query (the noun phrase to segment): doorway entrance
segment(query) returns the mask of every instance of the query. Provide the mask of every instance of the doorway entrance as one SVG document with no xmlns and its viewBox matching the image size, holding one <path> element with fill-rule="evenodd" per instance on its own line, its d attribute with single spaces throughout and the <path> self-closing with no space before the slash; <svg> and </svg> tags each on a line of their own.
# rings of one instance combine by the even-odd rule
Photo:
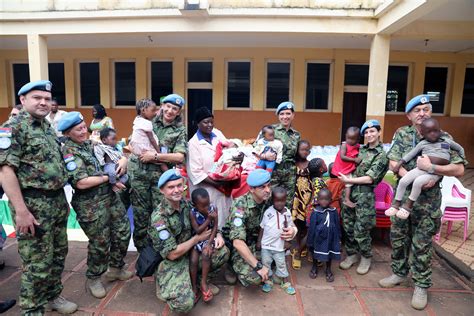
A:
<svg viewBox="0 0 474 316">
<path fill-rule="evenodd" d="M 341 143 L 345 138 L 345 133 L 348 127 L 352 126 L 356 126 L 360 128 L 366 120 L 367 94 L 367 92 L 344 92 L 343 107 L 342 123 L 341 136 Z M 364 138 L 361 136 L 360 144 L 364 142 Z"/>
</svg>

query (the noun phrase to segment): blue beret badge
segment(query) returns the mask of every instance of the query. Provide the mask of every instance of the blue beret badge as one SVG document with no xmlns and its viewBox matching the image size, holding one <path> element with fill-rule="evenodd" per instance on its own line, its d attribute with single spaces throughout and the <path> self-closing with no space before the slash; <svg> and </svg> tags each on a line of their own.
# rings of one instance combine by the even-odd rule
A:
<svg viewBox="0 0 474 316">
<path fill-rule="evenodd" d="M 233 222 L 236 227 L 238 227 L 242 226 L 243 222 L 241 218 L 235 218 Z"/>
<path fill-rule="evenodd" d="M 424 96 L 420 98 L 420 102 L 423 104 L 428 103 L 429 102 L 427 97 Z"/>
<path fill-rule="evenodd" d="M 66 164 L 66 169 L 69 171 L 73 171 L 77 168 L 77 164 L 73 161 L 71 161 Z"/>
<path fill-rule="evenodd" d="M 164 229 L 166 230 L 161 230 L 159 233 L 159 238 L 164 241 L 165 240 L 167 240 L 170 236 L 170 232 L 169 234 L 168 230 Z"/>
</svg>

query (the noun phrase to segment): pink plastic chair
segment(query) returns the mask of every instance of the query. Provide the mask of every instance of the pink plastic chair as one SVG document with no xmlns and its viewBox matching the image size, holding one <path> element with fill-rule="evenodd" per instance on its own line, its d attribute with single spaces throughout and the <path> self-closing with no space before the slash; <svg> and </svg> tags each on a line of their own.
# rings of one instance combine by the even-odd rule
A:
<svg viewBox="0 0 474 316">
<path fill-rule="evenodd" d="M 463 187 L 460 181 L 454 177 L 444 177 L 442 183 L 442 199 L 441 210 L 443 213 L 441 220 L 441 225 L 447 221 L 448 223 L 447 236 L 452 232 L 452 225 L 454 221 L 464 221 L 464 230 L 463 241 L 467 240 L 468 232 L 469 218 L 471 199 L 471 191 Z M 441 228 L 435 238 L 437 242 L 440 238 Z"/>
<path fill-rule="evenodd" d="M 389 228 L 391 225 L 390 217 L 387 216 L 383 213 L 391 206 L 392 200 L 394 195 L 392 186 L 387 182 L 383 180 L 377 186 L 374 190 L 375 198 L 376 220 L 376 227 L 381 228 Z"/>
</svg>

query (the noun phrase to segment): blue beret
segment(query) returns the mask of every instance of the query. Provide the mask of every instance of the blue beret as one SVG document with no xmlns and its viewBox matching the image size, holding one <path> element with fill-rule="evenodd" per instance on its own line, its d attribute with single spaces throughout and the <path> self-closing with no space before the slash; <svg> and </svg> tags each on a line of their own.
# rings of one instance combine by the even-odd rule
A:
<svg viewBox="0 0 474 316">
<path fill-rule="evenodd" d="M 183 178 L 179 170 L 178 170 L 174 168 L 166 171 L 160 176 L 158 183 L 158 188 L 160 188 L 168 182 L 171 181 Z"/>
<path fill-rule="evenodd" d="M 360 134 L 363 136 L 366 129 L 368 128 L 377 127 L 381 127 L 380 122 L 378 120 L 372 119 L 373 120 L 369 120 L 364 123 L 360 130 Z"/>
<path fill-rule="evenodd" d="M 269 172 L 264 169 L 256 169 L 252 171 L 251 171 L 248 176 L 246 182 L 247 180 L 247 184 L 251 187 L 257 187 L 263 185 L 268 182 L 270 181 L 271 175 Z"/>
<path fill-rule="evenodd" d="M 164 103 L 170 103 L 180 107 L 182 107 L 185 105 L 185 101 L 184 98 L 177 94 L 170 94 L 162 99 L 161 102 Z"/>
<path fill-rule="evenodd" d="M 405 110 L 406 113 L 410 112 L 413 108 L 419 105 L 428 104 L 430 103 L 430 96 L 428 95 L 418 95 L 410 100 L 407 104 Z"/>
<path fill-rule="evenodd" d="M 67 130 L 79 124 L 83 121 L 83 117 L 81 113 L 76 111 L 72 111 L 74 112 L 68 112 L 63 115 L 58 123 L 58 131 L 62 132 Z"/>
<path fill-rule="evenodd" d="M 276 110 L 276 114 L 278 115 L 281 111 L 289 109 L 290 110 L 293 112 L 294 112 L 294 104 L 292 102 L 288 101 L 280 103 Z"/>
<path fill-rule="evenodd" d="M 50 81 L 46 80 L 38 80 L 40 81 L 36 81 L 30 82 L 21 87 L 19 91 L 18 92 L 18 96 L 25 95 L 29 92 L 33 90 L 38 90 L 42 91 L 51 92 L 52 87 L 52 83 Z"/>
</svg>

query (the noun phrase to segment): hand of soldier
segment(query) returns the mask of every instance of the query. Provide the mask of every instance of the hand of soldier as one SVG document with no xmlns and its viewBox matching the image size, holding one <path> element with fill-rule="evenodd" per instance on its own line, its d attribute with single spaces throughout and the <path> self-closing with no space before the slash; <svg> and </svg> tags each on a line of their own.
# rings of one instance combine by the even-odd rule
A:
<svg viewBox="0 0 474 316">
<path fill-rule="evenodd" d="M 127 162 L 128 162 L 127 158 L 123 157 L 118 161 L 117 165 L 116 172 L 119 177 L 126 173 L 127 169 Z"/>
<path fill-rule="evenodd" d="M 257 271 L 257 273 L 261 278 L 263 283 L 264 282 L 268 280 L 268 268 L 265 266 L 263 266 L 263 268 Z"/>
<path fill-rule="evenodd" d="M 118 192 L 123 190 L 127 188 L 126 187 L 123 183 L 119 182 L 117 182 L 112 188 L 112 189 L 114 192 Z"/>
<path fill-rule="evenodd" d="M 205 230 L 207 231 L 202 232 L 202 233 L 195 236 L 197 240 L 197 242 L 203 241 L 207 239 L 209 239 L 210 236 L 212 231 L 209 229 Z"/>
<path fill-rule="evenodd" d="M 346 183 L 351 179 L 345 175 L 341 173 L 340 172 L 338 177 L 342 182 Z"/>
<path fill-rule="evenodd" d="M 150 151 L 146 151 L 139 157 L 141 162 L 147 163 L 155 161 L 155 155 L 154 153 Z"/>
<path fill-rule="evenodd" d="M 25 209 L 21 211 L 17 210 L 15 219 L 16 221 L 16 226 L 17 232 L 21 233 L 22 234 L 26 234 L 30 232 L 34 237 L 35 233 L 35 229 L 34 225 L 40 225 L 39 223 L 31 213 L 30 211 L 25 208 Z"/>
<path fill-rule="evenodd" d="M 418 157 L 417 162 L 417 167 L 422 170 L 424 171 L 428 171 L 431 167 L 432 164 L 430 158 L 427 156 L 423 155 L 423 156 Z"/>
<path fill-rule="evenodd" d="M 432 188 L 436 183 L 437 182 L 433 180 L 429 180 L 429 182 L 424 185 L 423 185 L 422 189 L 425 190 Z"/>
<path fill-rule="evenodd" d="M 361 163 L 362 159 L 360 157 L 356 157 L 355 160 L 355 162 L 357 165 Z"/>
<path fill-rule="evenodd" d="M 215 249 L 219 249 L 223 247 L 225 243 L 223 238 L 221 234 L 219 233 L 218 233 L 215 238 L 214 240 L 215 244 Z"/>
</svg>

